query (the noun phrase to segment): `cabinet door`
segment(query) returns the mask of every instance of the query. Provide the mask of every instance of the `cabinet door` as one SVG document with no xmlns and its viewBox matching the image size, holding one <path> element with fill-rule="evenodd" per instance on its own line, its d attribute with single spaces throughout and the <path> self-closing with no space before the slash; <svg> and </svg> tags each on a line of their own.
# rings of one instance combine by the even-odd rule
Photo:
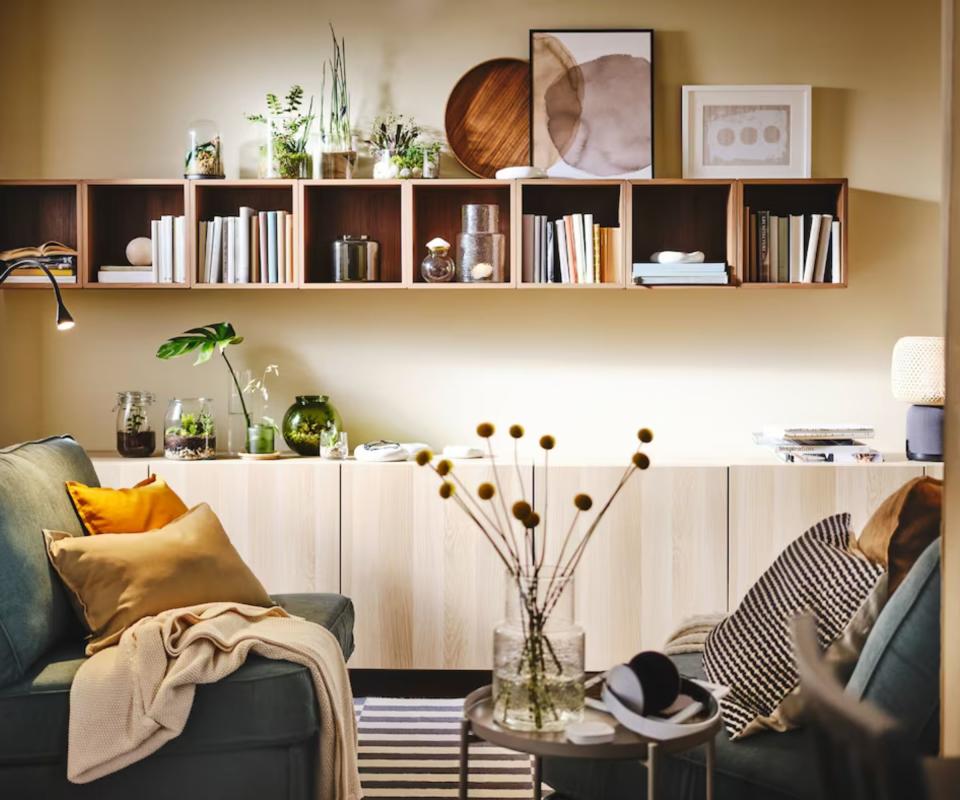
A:
<svg viewBox="0 0 960 800">
<path fill-rule="evenodd" d="M 836 513 L 849 512 L 852 516 L 853 531 L 859 532 L 879 504 L 906 481 L 923 474 L 923 467 L 899 464 L 823 465 L 783 464 L 730 467 L 730 607 L 734 608 L 757 579 L 787 545 L 819 520 Z"/>
<path fill-rule="evenodd" d="M 142 459 L 129 459 L 115 456 L 107 457 L 92 457 L 91 460 L 97 473 L 101 487 L 118 488 L 128 488 L 147 478 L 149 474 L 149 463 Z"/>
<path fill-rule="evenodd" d="M 586 630 L 587 670 L 602 670 L 630 658 L 642 649 L 661 648 L 673 629 L 688 616 L 726 610 L 727 549 L 726 528 L 726 467 L 656 467 L 634 475 L 611 506 L 586 549 L 574 581 L 577 620 Z M 547 498 L 547 532 L 553 549 L 568 529 L 576 512 L 572 500 L 576 493 L 585 492 L 594 499 L 594 509 L 582 516 L 579 529 L 582 533 L 623 475 L 623 467 L 550 467 L 548 483 L 537 468 L 537 498 Z"/>
<path fill-rule="evenodd" d="M 151 470 L 164 478 L 189 508 L 206 501 L 218 516 L 236 549 L 270 593 L 339 592 L 339 464 L 313 459 L 282 459 L 277 461 L 253 462 L 226 460 L 203 462 L 150 461 Z"/>
<path fill-rule="evenodd" d="M 353 600 L 356 610 L 356 651 L 350 666 L 371 668 L 464 669 L 487 669 L 491 668 L 493 627 L 504 617 L 506 571 L 482 533 L 453 500 L 444 500 L 438 496 L 439 480 L 432 471 L 411 463 L 342 465 L 343 592 Z M 457 462 L 454 472 L 471 493 L 492 474 L 487 463 Z M 509 499 L 515 498 L 516 476 L 500 470 Z"/>
</svg>

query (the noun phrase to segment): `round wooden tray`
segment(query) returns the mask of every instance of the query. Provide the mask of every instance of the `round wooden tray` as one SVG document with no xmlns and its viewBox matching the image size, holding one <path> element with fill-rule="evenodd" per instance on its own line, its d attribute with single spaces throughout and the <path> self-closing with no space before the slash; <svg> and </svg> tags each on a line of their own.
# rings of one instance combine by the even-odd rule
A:
<svg viewBox="0 0 960 800">
<path fill-rule="evenodd" d="M 497 58 L 477 65 L 463 75 L 454 87 L 448 99 L 445 112 L 445 129 L 451 151 L 465 168 L 478 177 L 493 178 L 497 170 L 504 167 L 529 164 L 530 116 L 529 61 L 513 58 Z"/>
</svg>

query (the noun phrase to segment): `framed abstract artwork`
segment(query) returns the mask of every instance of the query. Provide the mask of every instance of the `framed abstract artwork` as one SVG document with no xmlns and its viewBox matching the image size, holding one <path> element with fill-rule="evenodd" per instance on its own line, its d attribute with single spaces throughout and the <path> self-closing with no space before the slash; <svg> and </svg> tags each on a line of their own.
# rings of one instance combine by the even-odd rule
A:
<svg viewBox="0 0 960 800">
<path fill-rule="evenodd" d="M 775 85 L 729 86 L 700 85 L 682 87 L 682 153 L 684 178 L 809 178 L 811 174 L 811 106 L 812 88 L 808 85 Z"/>
<path fill-rule="evenodd" d="M 598 179 L 653 178 L 653 31 L 648 29 L 624 29 L 620 30 L 530 30 L 531 89 L 531 163 L 552 177 Z"/>
</svg>

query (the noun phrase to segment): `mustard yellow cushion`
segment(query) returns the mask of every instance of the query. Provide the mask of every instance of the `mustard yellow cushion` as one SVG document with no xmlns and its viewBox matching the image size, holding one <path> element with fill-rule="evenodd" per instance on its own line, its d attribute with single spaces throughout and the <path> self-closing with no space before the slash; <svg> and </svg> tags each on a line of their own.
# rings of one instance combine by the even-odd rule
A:
<svg viewBox="0 0 960 800">
<path fill-rule="evenodd" d="M 44 530 L 49 559 L 68 591 L 90 634 L 86 650 L 87 656 L 116 643 L 124 630 L 142 618 L 168 610 L 207 602 L 228 601 L 266 607 L 274 605 L 264 588 L 234 549 L 216 516 L 207 504 L 201 504 L 162 528 L 142 533 L 101 534 L 89 537 L 76 537 L 64 532 Z"/>
<path fill-rule="evenodd" d="M 66 482 L 66 488 L 82 523 L 88 534 L 145 532 L 162 527 L 185 513 L 188 509 L 179 497 L 162 478 L 153 475 L 132 488 L 118 489 L 91 487 L 72 481 Z"/>
</svg>

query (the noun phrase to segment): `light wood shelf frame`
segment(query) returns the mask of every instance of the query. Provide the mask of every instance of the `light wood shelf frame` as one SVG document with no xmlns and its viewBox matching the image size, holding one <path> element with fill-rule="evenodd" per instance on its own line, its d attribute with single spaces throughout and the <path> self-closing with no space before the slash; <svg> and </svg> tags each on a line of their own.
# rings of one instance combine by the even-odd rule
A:
<svg viewBox="0 0 960 800">
<path fill-rule="evenodd" d="M 65 223 L 62 207 L 56 212 L 52 231 L 69 232 L 75 224 L 78 255 L 78 283 L 62 285 L 64 289 L 109 289 L 298 290 L 479 291 L 517 289 L 525 291 L 694 290 L 766 289 L 817 290 L 847 288 L 849 277 L 848 227 L 849 211 L 847 179 L 692 180 L 661 178 L 643 181 L 554 179 L 509 181 L 459 179 L 376 181 L 372 179 L 336 180 L 287 180 L 265 179 L 213 180 L 132 179 L 100 180 L 0 180 L 0 209 L 5 196 L 23 189 L 26 202 L 43 197 L 45 187 L 75 198 L 76 208 Z M 622 232 L 621 273 L 616 281 L 602 284 L 524 284 L 521 273 L 523 201 L 554 187 L 561 198 L 619 186 L 618 215 Z M 769 186 L 779 188 L 784 199 L 795 189 L 805 202 L 834 187 L 836 217 L 841 221 L 843 281 L 836 284 L 744 283 L 745 241 L 743 227 L 745 196 Z M 183 186 L 187 236 L 187 282 L 183 284 L 96 284 L 90 257 L 96 245 L 96 195 L 110 190 L 158 188 L 168 195 L 175 186 Z M 294 284 L 212 284 L 199 281 L 197 249 L 198 221 L 232 212 L 244 202 L 257 208 L 282 193 L 285 199 L 277 205 L 294 213 Z M 492 198 L 501 204 L 501 231 L 507 235 L 507 279 L 501 283 L 468 283 L 426 284 L 417 278 L 426 240 L 444 234 L 455 248 L 454 209 L 466 202 L 489 202 Z M 721 229 L 726 235 L 725 249 L 731 282 L 728 286 L 635 286 L 630 277 L 636 247 L 662 246 L 678 238 L 682 247 L 717 250 Z M 336 283 L 328 279 L 327 257 L 312 248 L 328 248 L 337 235 L 373 232 L 390 251 L 389 281 Z M 659 191 L 665 202 L 645 198 L 644 209 L 671 221 L 661 241 L 655 229 L 637 237 L 639 197 L 654 198 Z M 363 203 L 356 212 L 338 205 L 333 223 L 317 222 L 317 205 L 328 190 L 337 201 L 354 194 Z M 40 236 L 37 214 L 22 213 L 27 239 Z M 545 213 L 557 213 L 566 201 L 540 201 Z M 43 288 L 44 284 L 3 284 L 0 289 Z M 726 201 L 713 195 L 712 187 L 727 187 Z M 10 239 L 10 230 L 0 220 L 0 240 Z M 669 218 L 670 208 L 682 209 L 680 216 Z M 430 196 L 451 198 L 446 204 Z M 395 257 L 399 242 L 399 272 Z M 371 211 L 370 197 L 378 198 Z M 399 204 L 389 197 L 395 191 Z"/>
</svg>

